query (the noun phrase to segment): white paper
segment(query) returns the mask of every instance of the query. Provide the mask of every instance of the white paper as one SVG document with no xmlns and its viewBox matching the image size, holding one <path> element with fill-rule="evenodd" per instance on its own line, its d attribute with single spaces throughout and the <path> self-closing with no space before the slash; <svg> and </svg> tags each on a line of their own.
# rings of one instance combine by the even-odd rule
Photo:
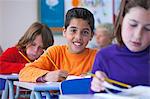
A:
<svg viewBox="0 0 150 99">
<path fill-rule="evenodd" d="M 66 80 L 79 79 L 87 78 L 91 78 L 92 77 L 88 75 L 86 76 L 81 76 L 69 75 L 66 79 Z"/>
<path fill-rule="evenodd" d="M 108 93 L 109 94 L 113 94 L 113 97 L 115 95 L 125 97 L 132 97 L 134 99 L 150 99 L 150 87 L 148 86 L 140 86 L 142 85 L 137 86 L 127 89 L 118 87 L 111 84 L 107 82 L 104 82 L 103 85 L 106 89 L 106 90 Z M 118 91 L 122 91 L 119 93 L 114 93 L 108 90 L 110 89 L 117 90 Z"/>
</svg>

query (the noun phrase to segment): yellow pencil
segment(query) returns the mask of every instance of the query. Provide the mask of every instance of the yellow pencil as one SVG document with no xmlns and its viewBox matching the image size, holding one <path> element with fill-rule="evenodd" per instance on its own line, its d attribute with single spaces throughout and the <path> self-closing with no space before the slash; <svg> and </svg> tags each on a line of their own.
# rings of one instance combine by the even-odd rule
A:
<svg viewBox="0 0 150 99">
<path fill-rule="evenodd" d="M 58 70 L 58 68 L 51 58 L 50 57 L 48 53 L 46 52 L 47 55 L 52 64 L 56 67 L 54 68 Z"/>
<path fill-rule="evenodd" d="M 106 80 L 107 82 L 116 84 L 127 88 L 131 88 L 131 86 L 127 84 L 120 82 L 107 78 L 105 78 L 105 82 Z"/>
<path fill-rule="evenodd" d="M 127 84 L 125 84 L 121 82 L 116 81 L 108 78 L 105 78 L 105 82 L 106 81 L 110 83 L 113 83 L 119 85 L 123 87 L 131 88 L 131 86 Z M 89 73 L 87 74 L 90 75 L 93 77 L 97 77 L 98 78 L 95 74 Z"/>
<path fill-rule="evenodd" d="M 24 59 L 26 59 L 30 64 L 31 61 L 19 51 L 19 52 Z"/>
</svg>

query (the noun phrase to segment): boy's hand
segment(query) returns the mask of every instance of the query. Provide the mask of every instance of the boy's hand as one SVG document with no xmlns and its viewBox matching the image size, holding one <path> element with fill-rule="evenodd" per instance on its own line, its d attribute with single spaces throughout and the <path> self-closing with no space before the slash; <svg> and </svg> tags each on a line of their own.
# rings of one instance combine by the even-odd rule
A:
<svg viewBox="0 0 150 99">
<path fill-rule="evenodd" d="M 104 91 L 105 88 L 102 86 L 102 82 L 103 83 L 105 78 L 107 78 L 106 74 L 104 72 L 100 71 L 96 71 L 95 75 L 97 76 L 95 77 L 94 77 L 91 83 L 91 89 L 96 92 Z"/>
<path fill-rule="evenodd" d="M 68 72 L 63 70 L 57 70 L 55 71 L 51 71 L 44 76 L 44 79 L 49 82 L 57 81 L 61 81 L 65 80 L 68 75 Z"/>
</svg>

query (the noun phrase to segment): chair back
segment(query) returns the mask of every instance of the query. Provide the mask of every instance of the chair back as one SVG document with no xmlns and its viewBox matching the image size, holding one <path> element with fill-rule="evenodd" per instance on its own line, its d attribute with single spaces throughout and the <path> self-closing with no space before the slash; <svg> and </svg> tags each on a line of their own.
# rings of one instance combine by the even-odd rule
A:
<svg viewBox="0 0 150 99">
<path fill-rule="evenodd" d="M 0 90 L 4 90 L 5 88 L 5 81 L 7 80 L 1 79 L 0 80 Z"/>
<path fill-rule="evenodd" d="M 81 78 L 83 79 L 78 79 L 66 80 L 62 82 L 60 88 L 61 86 L 60 90 L 61 88 L 60 92 L 61 90 L 61 94 L 89 94 L 91 78 Z"/>
</svg>

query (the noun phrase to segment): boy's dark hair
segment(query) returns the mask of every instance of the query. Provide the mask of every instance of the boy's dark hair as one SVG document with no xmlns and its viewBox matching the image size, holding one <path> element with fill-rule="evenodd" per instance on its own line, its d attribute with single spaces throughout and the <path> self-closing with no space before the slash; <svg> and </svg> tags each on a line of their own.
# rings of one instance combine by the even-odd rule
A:
<svg viewBox="0 0 150 99">
<path fill-rule="evenodd" d="M 125 14 L 128 13 L 131 8 L 136 7 L 141 7 L 147 10 L 150 9 L 150 0 L 122 0 L 120 7 L 120 11 L 118 17 L 117 15 L 117 20 L 115 22 L 115 26 L 114 33 L 116 36 L 117 40 L 120 45 L 123 45 L 124 44 L 122 40 L 121 33 L 122 19 L 123 17 L 124 19 Z"/>
<path fill-rule="evenodd" d="M 25 49 L 26 51 L 26 46 L 31 43 L 35 40 L 36 36 L 41 35 L 42 37 L 43 49 L 47 49 L 48 47 L 53 45 L 54 41 L 53 35 L 52 32 L 48 26 L 44 24 L 38 23 L 40 22 L 36 22 L 32 24 L 25 33 L 20 39 L 17 44 L 16 46 L 19 48 L 20 48 L 25 52 L 26 52 Z"/>
<path fill-rule="evenodd" d="M 88 21 L 88 23 L 90 26 L 92 32 L 94 35 L 93 29 L 94 31 L 94 17 L 92 13 L 88 10 L 84 8 L 73 8 L 69 10 L 68 10 L 66 14 L 65 21 L 65 28 L 66 30 L 69 25 L 71 20 L 71 19 L 76 18 L 80 18 L 84 20 Z"/>
</svg>

